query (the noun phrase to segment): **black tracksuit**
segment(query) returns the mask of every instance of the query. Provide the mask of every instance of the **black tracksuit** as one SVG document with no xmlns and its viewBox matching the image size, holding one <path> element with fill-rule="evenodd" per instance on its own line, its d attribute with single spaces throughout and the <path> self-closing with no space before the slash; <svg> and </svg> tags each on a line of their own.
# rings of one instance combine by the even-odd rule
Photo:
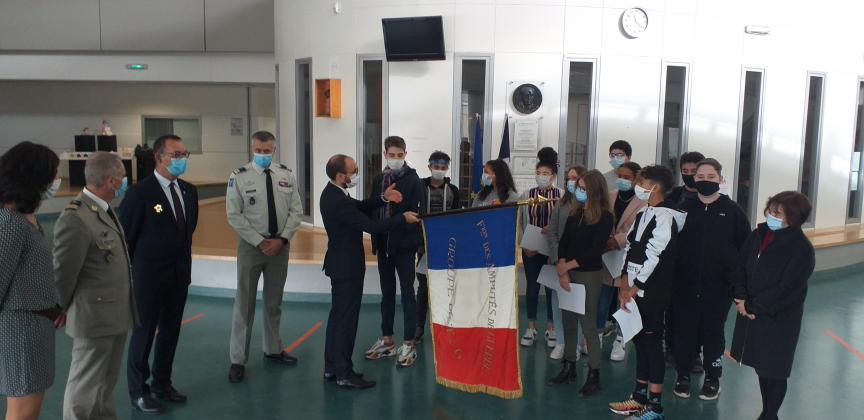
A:
<svg viewBox="0 0 864 420">
<path fill-rule="evenodd" d="M 706 205 L 699 200 L 687 200 L 679 208 L 687 213 L 687 222 L 679 237 L 678 266 L 672 304 L 674 351 L 678 374 L 688 377 L 701 342 L 703 349 L 703 365 L 707 378 L 719 378 L 722 373 L 721 363 L 725 344 L 724 326 L 732 303 L 732 286 L 740 250 L 751 231 L 749 222 L 743 210 L 726 195 L 721 194 L 715 202 Z"/>
</svg>

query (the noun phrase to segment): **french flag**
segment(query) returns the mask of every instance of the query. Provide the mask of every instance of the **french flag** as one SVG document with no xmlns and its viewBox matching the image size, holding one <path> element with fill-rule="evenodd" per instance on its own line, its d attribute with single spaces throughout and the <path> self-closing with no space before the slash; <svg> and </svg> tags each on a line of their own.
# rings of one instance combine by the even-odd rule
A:
<svg viewBox="0 0 864 420">
<path fill-rule="evenodd" d="M 465 210 L 424 218 L 423 223 L 428 259 L 428 279 L 436 379 L 442 386 L 474 393 L 481 392 L 508 399 L 521 398 L 522 386 L 519 366 L 516 256 L 516 230 L 519 207 L 512 205 Z"/>
</svg>

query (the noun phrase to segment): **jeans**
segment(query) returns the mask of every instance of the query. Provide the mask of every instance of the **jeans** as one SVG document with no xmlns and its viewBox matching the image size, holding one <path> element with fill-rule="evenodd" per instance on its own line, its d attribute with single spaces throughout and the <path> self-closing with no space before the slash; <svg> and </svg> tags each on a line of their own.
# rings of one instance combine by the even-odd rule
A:
<svg viewBox="0 0 864 420">
<path fill-rule="evenodd" d="M 612 301 L 613 300 L 617 289 L 614 287 L 603 284 L 600 293 L 597 317 L 597 327 L 598 331 L 602 331 L 605 327 L 605 324 L 608 319 L 611 307 Z"/>
<path fill-rule="evenodd" d="M 381 324 L 382 336 L 394 336 L 395 301 L 397 277 L 400 288 L 403 314 L 404 340 L 408 341 L 413 340 L 417 323 L 416 319 L 417 313 L 414 288 L 415 270 L 415 252 L 410 252 L 386 255 L 383 251 L 378 251 L 378 265 L 382 295 L 381 310 Z"/>
<path fill-rule="evenodd" d="M 548 261 L 548 257 L 542 254 L 538 254 L 532 257 L 527 256 L 523 250 L 523 259 L 526 281 L 526 313 L 528 321 L 536 321 L 537 317 L 539 293 L 542 286 L 538 281 L 541 270 Z M 547 288 L 546 293 L 547 312 L 546 317 L 547 321 L 552 321 L 553 319 L 551 296 Z"/>
</svg>

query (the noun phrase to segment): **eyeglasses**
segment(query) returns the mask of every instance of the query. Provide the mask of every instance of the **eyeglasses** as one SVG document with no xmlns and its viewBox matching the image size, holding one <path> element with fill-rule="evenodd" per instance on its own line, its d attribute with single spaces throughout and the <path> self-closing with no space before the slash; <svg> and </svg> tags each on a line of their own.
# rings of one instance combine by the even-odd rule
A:
<svg viewBox="0 0 864 420">
<path fill-rule="evenodd" d="M 610 153 L 610 158 L 622 158 L 626 157 L 626 154 L 624 153 Z"/>
<path fill-rule="evenodd" d="M 162 153 L 162 155 L 167 156 L 173 159 L 180 159 L 189 158 L 190 154 L 190 152 L 186 151 L 182 152 L 176 152 L 172 154 L 166 153 Z"/>
</svg>

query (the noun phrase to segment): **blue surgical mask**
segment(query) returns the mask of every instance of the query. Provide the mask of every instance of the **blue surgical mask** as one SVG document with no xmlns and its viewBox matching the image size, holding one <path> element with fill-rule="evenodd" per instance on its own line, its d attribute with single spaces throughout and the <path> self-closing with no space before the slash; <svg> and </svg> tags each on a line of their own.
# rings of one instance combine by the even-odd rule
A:
<svg viewBox="0 0 864 420">
<path fill-rule="evenodd" d="M 622 164 L 626 162 L 626 157 L 621 156 L 617 156 L 612 158 L 611 157 L 610 162 L 609 162 L 613 169 L 617 170 Z"/>
<path fill-rule="evenodd" d="M 577 201 L 581 203 L 586 203 L 588 198 L 587 193 L 585 190 L 578 186 L 574 195 Z"/>
<path fill-rule="evenodd" d="M 619 177 L 616 181 L 616 185 L 619 191 L 627 192 L 628 191 L 632 190 L 633 186 L 632 181 L 626 179 L 620 178 Z"/>
<path fill-rule="evenodd" d="M 269 168 L 272 162 L 273 154 L 259 154 L 255 153 L 253 159 L 254 163 L 261 167 L 265 168 Z"/>
<path fill-rule="evenodd" d="M 573 180 L 568 180 L 567 183 L 567 191 L 571 194 L 576 194 L 577 185 L 577 181 Z"/>
<path fill-rule="evenodd" d="M 775 217 L 770 214 L 766 214 L 766 223 L 769 229 L 773 231 L 775 231 L 783 228 L 783 220 L 779 218 Z"/>
<path fill-rule="evenodd" d="M 120 188 L 116 191 L 115 192 L 115 197 L 118 198 L 122 198 L 125 194 L 126 191 L 128 187 L 128 178 L 124 177 L 122 180 Z"/>
<path fill-rule="evenodd" d="M 172 176 L 178 177 L 186 172 L 188 163 L 187 165 L 188 158 L 172 158 L 171 162 L 168 166 L 167 169 Z"/>
<path fill-rule="evenodd" d="M 487 187 L 493 186 L 492 185 L 492 180 L 489 175 L 484 172 L 481 178 L 481 182 L 482 186 Z"/>
</svg>

